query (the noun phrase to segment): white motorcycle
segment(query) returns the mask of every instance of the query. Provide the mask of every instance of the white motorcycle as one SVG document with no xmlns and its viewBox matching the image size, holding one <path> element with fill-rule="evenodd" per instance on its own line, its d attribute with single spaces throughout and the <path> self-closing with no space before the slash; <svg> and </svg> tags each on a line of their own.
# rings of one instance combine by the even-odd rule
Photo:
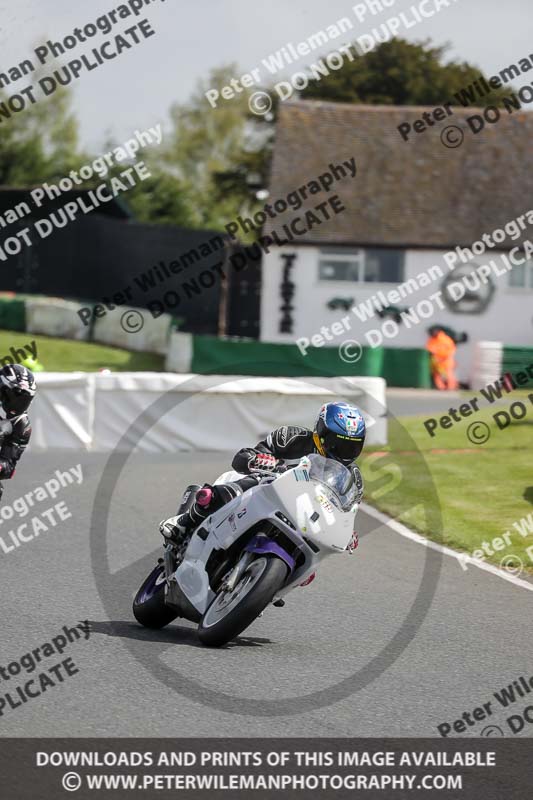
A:
<svg viewBox="0 0 533 800">
<path fill-rule="evenodd" d="M 258 473 L 259 483 L 206 518 L 183 547 L 166 542 L 164 556 L 146 579 L 137 593 L 133 603 L 133 613 L 138 622 L 147 627 L 160 628 L 180 616 L 198 624 L 198 636 L 205 645 L 220 646 L 235 638 L 257 618 L 269 604 L 284 605 L 283 596 L 312 578 L 319 562 L 330 555 L 353 551 L 358 544 L 353 522 L 362 498 L 362 480 L 358 467 L 347 468 L 335 461 L 313 453 L 281 473 Z M 178 513 L 183 513 L 193 501 L 198 486 L 189 486 Z"/>
</svg>

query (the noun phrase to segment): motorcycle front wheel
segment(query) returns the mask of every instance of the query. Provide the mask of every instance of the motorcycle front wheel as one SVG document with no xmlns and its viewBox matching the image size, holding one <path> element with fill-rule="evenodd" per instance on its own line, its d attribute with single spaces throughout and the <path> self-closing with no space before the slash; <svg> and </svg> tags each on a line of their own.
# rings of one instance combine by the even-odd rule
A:
<svg viewBox="0 0 533 800">
<path fill-rule="evenodd" d="M 150 573 L 136 594 L 133 603 L 133 613 L 137 621 L 143 626 L 154 629 L 160 629 L 174 620 L 178 615 L 164 603 L 164 589 L 165 581 L 164 568 L 163 564 L 158 564 Z"/>
<path fill-rule="evenodd" d="M 199 638 L 203 644 L 214 647 L 220 647 L 235 638 L 253 622 L 272 600 L 286 580 L 288 568 L 284 561 L 274 555 L 269 554 L 260 556 L 252 561 L 233 590 L 229 592 L 221 589 L 205 613 L 198 629 Z"/>
</svg>

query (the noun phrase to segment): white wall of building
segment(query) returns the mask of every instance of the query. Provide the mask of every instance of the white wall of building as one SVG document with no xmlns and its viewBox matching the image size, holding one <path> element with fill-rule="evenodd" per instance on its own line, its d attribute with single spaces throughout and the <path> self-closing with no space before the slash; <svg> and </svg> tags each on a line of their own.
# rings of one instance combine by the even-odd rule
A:
<svg viewBox="0 0 533 800">
<path fill-rule="evenodd" d="M 345 339 L 354 338 L 367 347 L 369 343 L 366 337 L 372 329 L 381 329 L 383 322 L 377 315 L 363 323 L 353 312 L 328 309 L 327 304 L 333 297 L 354 298 L 357 305 L 381 291 L 385 294 L 396 288 L 397 284 L 319 280 L 320 248 L 300 246 L 293 248 L 274 249 L 263 259 L 261 310 L 261 341 L 293 343 L 304 336 L 309 339 L 324 326 L 329 327 L 347 317 L 346 331 L 327 342 L 327 346 L 339 346 Z M 499 277 L 490 275 L 496 289 L 487 308 L 480 314 L 455 313 L 447 308 L 439 310 L 437 300 L 433 303 L 436 313 L 409 328 L 402 321 L 397 337 L 383 339 L 383 347 L 424 347 L 427 339 L 426 329 L 432 324 L 439 323 L 468 334 L 470 342 L 457 346 L 458 377 L 462 380 L 469 380 L 474 341 L 480 340 L 498 340 L 507 345 L 533 346 L 533 289 L 515 288 L 509 286 L 509 272 Z M 393 304 L 416 309 L 418 303 L 441 289 L 441 284 L 450 271 L 444 260 L 442 251 L 430 250 L 408 250 L 405 254 L 404 281 L 419 276 L 435 264 L 441 268 L 444 277 Z M 297 253 L 288 278 L 295 284 L 292 306 L 293 330 L 292 334 L 280 333 L 279 326 L 282 315 L 280 308 L 283 303 L 280 293 L 285 263 L 280 253 Z M 495 250 L 472 260 L 471 265 L 483 265 L 496 258 L 500 271 L 504 267 Z"/>
</svg>

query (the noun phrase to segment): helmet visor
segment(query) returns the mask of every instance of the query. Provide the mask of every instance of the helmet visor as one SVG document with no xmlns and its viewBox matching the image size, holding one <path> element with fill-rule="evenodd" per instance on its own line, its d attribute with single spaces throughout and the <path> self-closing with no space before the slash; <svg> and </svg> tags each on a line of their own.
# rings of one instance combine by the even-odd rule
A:
<svg viewBox="0 0 533 800">
<path fill-rule="evenodd" d="M 364 444 L 364 437 L 350 437 L 328 432 L 325 438 L 324 445 L 326 451 L 329 456 L 334 458 L 344 464 L 349 464 L 355 460 L 361 452 Z"/>
<path fill-rule="evenodd" d="M 17 416 L 26 412 L 33 398 L 33 395 L 19 388 L 10 388 L 4 390 L 3 397 L 3 403 L 5 411 L 8 416 Z"/>
</svg>

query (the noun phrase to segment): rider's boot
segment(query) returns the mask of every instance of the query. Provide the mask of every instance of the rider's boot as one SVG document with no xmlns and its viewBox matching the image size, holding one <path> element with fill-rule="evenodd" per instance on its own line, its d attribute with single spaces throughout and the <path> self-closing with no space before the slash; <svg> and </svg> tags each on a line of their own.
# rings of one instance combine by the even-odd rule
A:
<svg viewBox="0 0 533 800">
<path fill-rule="evenodd" d="M 206 485 L 197 491 L 194 503 L 188 511 L 178 516 L 174 516 L 162 521 L 159 527 L 161 534 L 175 545 L 181 546 L 187 542 L 190 538 L 194 529 L 212 512 L 213 491 L 212 486 Z"/>
<path fill-rule="evenodd" d="M 167 541 L 179 546 L 183 544 L 189 539 L 193 529 L 190 523 L 188 513 L 177 516 L 173 516 L 160 522 L 159 527 L 159 531 Z"/>
</svg>

